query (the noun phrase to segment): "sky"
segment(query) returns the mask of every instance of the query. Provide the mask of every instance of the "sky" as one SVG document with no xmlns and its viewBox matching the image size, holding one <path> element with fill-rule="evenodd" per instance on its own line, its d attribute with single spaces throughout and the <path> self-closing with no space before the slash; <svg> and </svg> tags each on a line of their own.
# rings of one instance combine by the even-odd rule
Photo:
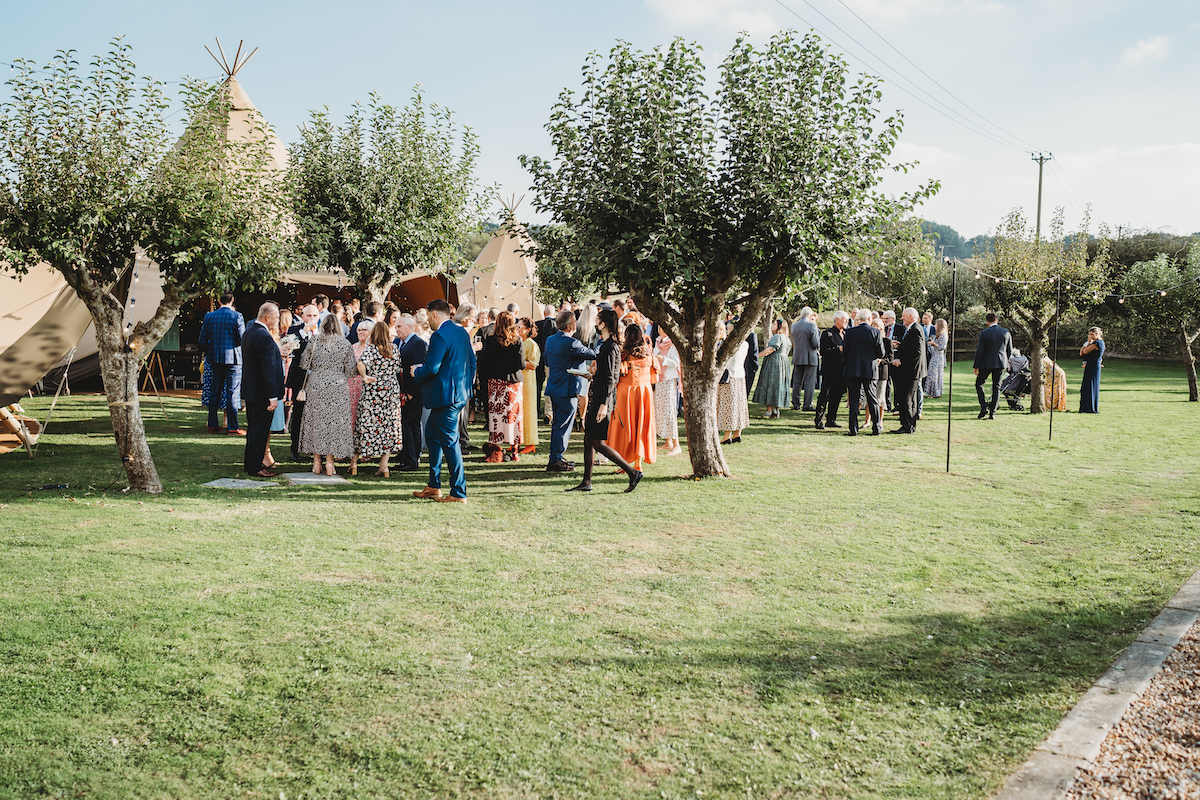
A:
<svg viewBox="0 0 1200 800">
<path fill-rule="evenodd" d="M 894 194 L 934 177 L 943 188 L 918 211 L 921 217 L 951 226 L 966 237 L 993 232 L 1013 207 L 1035 216 L 1039 167 L 1030 154 L 1052 154 L 1043 181 L 1043 225 L 1061 205 L 1069 229 L 1076 230 L 1090 205 L 1092 227 L 1200 232 L 1200 109 L 1194 84 L 1200 68 L 1200 0 L 686 0 L 615 0 L 587 4 L 546 0 L 407 2 L 273 2 L 73 2 L 0 0 L 0 63 L 24 58 L 44 64 L 59 49 L 75 49 L 82 60 L 106 50 L 113 35 L 124 35 L 140 73 L 166 81 L 222 75 L 204 48 L 219 38 L 230 60 L 242 39 L 246 50 L 261 48 L 237 79 L 286 144 L 314 109 L 327 107 L 337 120 L 375 91 L 388 103 L 405 106 L 418 83 L 426 100 L 448 108 L 478 135 L 480 185 L 496 185 L 505 200 L 525 198 L 517 216 L 532 223 L 549 221 L 534 211 L 529 178 L 517 161 L 521 154 L 552 156 L 544 126 L 561 90 L 579 87 L 581 66 L 590 52 L 607 52 L 619 39 L 645 50 L 679 37 L 700 43 L 713 73 L 742 30 L 763 44 L 778 29 L 815 30 L 858 71 L 884 77 L 883 111 L 902 111 L 905 124 L 895 160 L 920 162 L 905 175 L 889 177 L 883 187 Z"/>
</svg>

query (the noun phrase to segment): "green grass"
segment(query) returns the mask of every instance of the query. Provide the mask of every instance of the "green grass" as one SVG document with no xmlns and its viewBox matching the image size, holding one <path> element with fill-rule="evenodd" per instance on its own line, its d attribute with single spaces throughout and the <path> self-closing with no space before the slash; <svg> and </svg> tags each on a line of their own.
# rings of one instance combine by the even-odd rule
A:
<svg viewBox="0 0 1200 800">
<path fill-rule="evenodd" d="M 814 431 L 808 414 L 755 423 L 728 453 L 735 479 L 688 481 L 686 458 L 660 459 L 634 495 L 619 494 L 625 480 L 600 469 L 592 496 L 563 495 L 570 478 L 546 475 L 543 455 L 505 466 L 468 461 L 469 505 L 448 507 L 409 498 L 424 477 L 356 478 L 350 487 L 216 491 L 198 484 L 240 471 L 242 441 L 205 435 L 203 413 L 190 401 L 168 400 L 169 424 L 151 397 L 142 405 L 166 493 L 158 498 L 127 496 L 101 397 L 62 399 L 35 462 L 18 451 L 0 458 L 0 797 L 520 798 L 985 797 L 1008 776 L 1200 563 L 1197 412 L 1178 366 L 1109 361 L 1102 380 L 1101 415 L 1055 414 L 1053 442 L 1046 441 L 1048 418 L 1001 412 L 995 422 L 977 421 L 969 368 L 958 364 L 951 473 L 946 475 L 945 400 L 929 401 L 917 436 L 851 438 Z M 25 404 L 44 419 L 46 400 Z M 1073 407 L 1080 375 L 1069 371 Z"/>
</svg>

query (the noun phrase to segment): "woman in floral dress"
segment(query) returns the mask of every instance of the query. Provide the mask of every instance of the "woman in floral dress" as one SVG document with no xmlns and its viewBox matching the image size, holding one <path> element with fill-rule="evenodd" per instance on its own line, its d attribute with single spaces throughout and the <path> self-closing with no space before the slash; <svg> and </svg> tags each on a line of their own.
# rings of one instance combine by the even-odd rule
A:
<svg viewBox="0 0 1200 800">
<path fill-rule="evenodd" d="M 487 393 L 487 420 L 489 433 L 485 462 L 492 463 L 519 459 L 518 452 L 523 437 L 522 400 L 522 373 L 526 365 L 521 341 L 516 328 L 514 315 L 507 311 L 498 314 L 492 335 L 485 339 L 478 358 L 481 385 Z"/>
<path fill-rule="evenodd" d="M 362 375 L 357 373 L 349 379 L 348 385 L 350 400 L 350 417 L 357 441 L 357 430 L 358 408 L 364 385 Z M 357 361 L 361 359 L 367 346 L 370 333 L 375 324 L 372 319 L 362 319 L 354 330 L 354 334 L 357 340 L 352 346 L 352 350 Z M 357 475 L 358 449 L 351 458 L 351 475 Z"/>
<path fill-rule="evenodd" d="M 935 321 L 935 333 L 930 342 L 932 354 L 928 364 L 928 372 L 925 382 L 924 393 L 926 397 L 936 398 L 941 396 L 943 392 L 943 374 L 946 362 L 946 353 L 948 344 L 947 323 L 943 318 Z"/>
<path fill-rule="evenodd" d="M 306 404 L 301 423 L 300 450 L 313 455 L 313 473 L 319 473 L 322 456 L 325 460 L 325 474 L 335 475 L 335 459 L 352 457 L 354 449 L 352 420 L 348 413 L 349 403 L 348 379 L 356 373 L 356 361 L 350 344 L 342 331 L 340 321 L 332 314 L 326 316 L 320 327 L 320 335 L 306 347 L 300 358 L 300 367 L 308 372 L 303 390 Z"/>
<path fill-rule="evenodd" d="M 389 461 L 391 453 L 400 447 L 401 435 L 399 411 L 400 391 L 398 376 L 400 364 L 399 354 L 394 350 L 387 325 L 375 324 L 370 331 L 368 340 L 356 369 L 364 382 L 357 410 L 357 423 L 355 429 L 355 449 L 358 457 L 379 457 L 380 466 L 375 475 L 389 478 Z"/>
</svg>

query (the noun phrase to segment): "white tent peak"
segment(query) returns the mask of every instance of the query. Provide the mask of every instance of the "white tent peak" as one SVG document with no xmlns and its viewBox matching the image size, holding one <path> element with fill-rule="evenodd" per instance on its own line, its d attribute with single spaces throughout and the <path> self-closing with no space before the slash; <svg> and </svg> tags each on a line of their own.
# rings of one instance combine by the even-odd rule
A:
<svg viewBox="0 0 1200 800">
<path fill-rule="evenodd" d="M 244 40 L 239 40 L 239 45 L 234 58 L 232 66 L 228 62 L 218 37 L 216 42 L 220 55 L 219 59 L 206 45 L 205 48 L 227 75 L 227 80 L 232 80 L 259 49 L 257 47 L 242 59 L 241 54 L 244 44 Z"/>
</svg>

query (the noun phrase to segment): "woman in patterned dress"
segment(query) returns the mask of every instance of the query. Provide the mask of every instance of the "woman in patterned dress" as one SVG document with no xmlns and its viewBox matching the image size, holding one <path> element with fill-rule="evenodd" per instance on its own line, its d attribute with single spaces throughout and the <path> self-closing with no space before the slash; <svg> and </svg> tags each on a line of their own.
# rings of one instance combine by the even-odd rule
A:
<svg viewBox="0 0 1200 800">
<path fill-rule="evenodd" d="M 679 455 L 682 451 L 679 445 L 678 414 L 678 403 L 680 388 L 680 358 L 676 347 L 667 335 L 664 333 L 659 335 L 654 353 L 659 365 L 659 378 L 654 391 L 655 415 L 657 435 L 664 440 L 663 446 L 667 451 L 666 456 Z"/>
<path fill-rule="evenodd" d="M 347 412 L 349 404 L 348 380 L 356 373 L 356 358 L 337 317 L 331 314 L 325 317 L 320 326 L 320 335 L 306 347 L 300 358 L 300 367 L 308 371 L 304 388 L 306 404 L 301 423 L 300 449 L 313 455 L 313 472 L 320 474 L 322 455 L 325 460 L 325 474 L 335 475 L 335 459 L 352 457 L 354 450 L 352 421 Z"/>
<path fill-rule="evenodd" d="M 727 432 L 722 444 L 741 443 L 741 432 L 749 423 L 749 413 L 745 383 L 745 370 L 744 366 L 749 344 L 743 339 L 725 366 L 729 376 L 728 380 L 718 386 L 717 399 L 717 419 L 718 429 Z M 728 331 L 723 331 L 721 340 L 727 336 Z"/>
<path fill-rule="evenodd" d="M 357 371 L 364 382 L 357 408 L 357 420 L 354 433 L 355 449 L 357 457 L 378 457 L 380 465 L 375 475 L 388 478 L 390 454 L 400 446 L 401 432 L 399 412 L 400 390 L 398 375 L 400 364 L 399 354 L 393 347 L 388 326 L 376 323 L 370 330 L 368 341 L 357 364 Z M 351 474 L 356 474 L 356 461 Z"/>
<path fill-rule="evenodd" d="M 521 456 L 535 453 L 539 438 L 537 423 L 537 383 L 536 372 L 541 354 L 535 338 L 536 328 L 531 318 L 525 317 L 519 321 L 518 330 L 523 341 L 522 352 L 525 363 L 522 372 L 522 440 L 524 446 L 520 452 Z"/>
<path fill-rule="evenodd" d="M 504 310 L 497 317 L 492 334 L 485 339 L 478 360 L 481 372 L 480 381 L 487 394 L 487 418 L 489 434 L 485 463 L 495 463 L 510 460 L 519 460 L 518 449 L 522 440 L 522 374 L 525 364 L 520 337 L 517 332 L 514 315 Z"/>
<path fill-rule="evenodd" d="M 350 418 L 357 443 L 357 432 L 358 408 L 364 385 L 362 375 L 357 372 L 348 381 L 350 404 Z M 368 318 L 360 321 L 353 331 L 357 340 L 352 346 L 352 350 L 357 361 L 361 359 L 367 346 L 370 333 L 375 324 L 373 320 Z M 359 453 L 356 446 L 356 452 L 351 458 L 351 475 L 357 475 L 357 465 Z"/>
<path fill-rule="evenodd" d="M 788 357 L 791 345 L 790 334 L 790 325 L 782 319 L 776 319 L 772 326 L 771 335 L 765 348 L 759 352 L 762 364 L 753 398 L 754 402 L 765 405 L 767 413 L 765 419 L 778 419 L 780 415 L 779 410 L 787 404 L 790 391 L 790 363 Z"/>
<path fill-rule="evenodd" d="M 946 362 L 948 341 L 947 324 L 943 318 L 935 321 L 935 333 L 930 342 L 932 353 L 928 366 L 928 372 L 925 383 L 924 393 L 926 397 L 940 397 L 943 392 L 943 374 Z"/>
</svg>

